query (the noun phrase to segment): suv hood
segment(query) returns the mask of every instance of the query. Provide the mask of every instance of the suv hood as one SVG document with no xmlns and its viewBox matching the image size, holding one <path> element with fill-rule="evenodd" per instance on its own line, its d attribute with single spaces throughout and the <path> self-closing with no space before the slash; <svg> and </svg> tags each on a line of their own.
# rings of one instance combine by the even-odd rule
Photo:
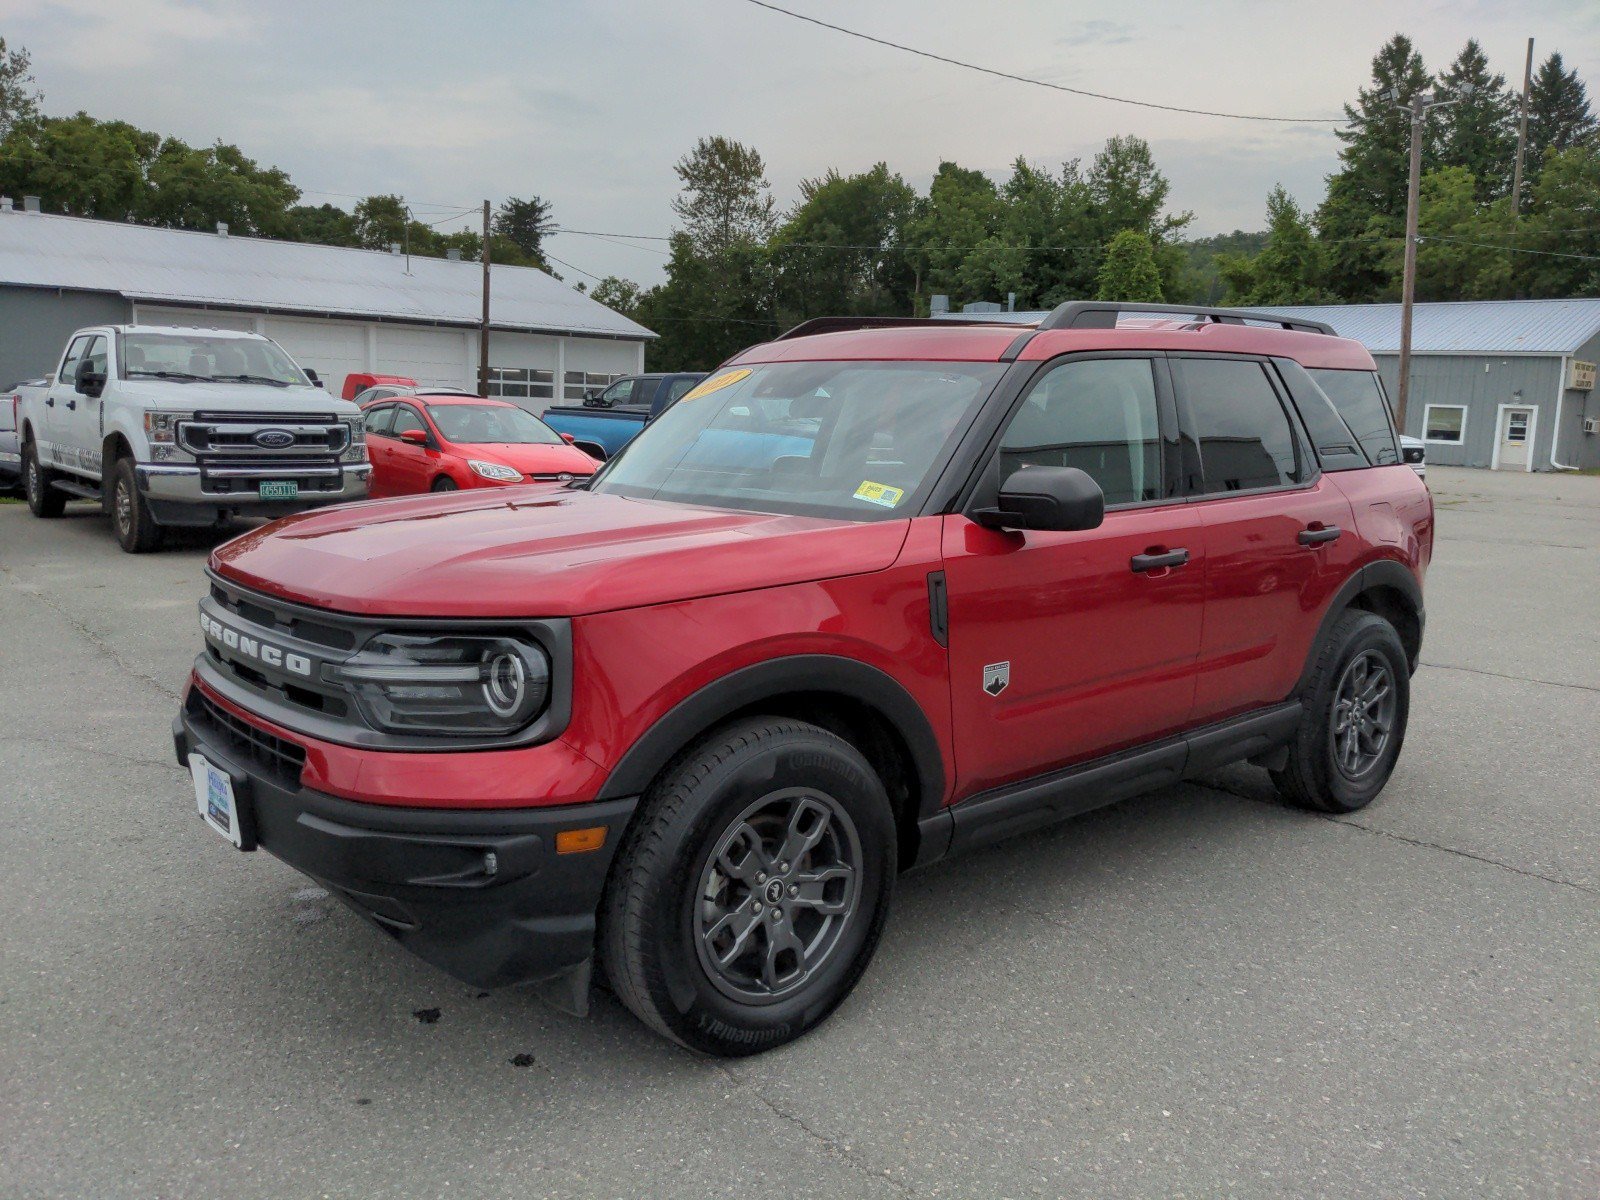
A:
<svg viewBox="0 0 1600 1200">
<path fill-rule="evenodd" d="M 493 619 L 580 615 L 878 571 L 894 564 L 909 529 L 907 520 L 865 523 L 712 509 L 539 485 L 354 504 L 285 518 L 221 545 L 211 556 L 212 568 L 234 582 L 304 604 L 361 615 L 426 616 Z"/>
<path fill-rule="evenodd" d="M 332 396 L 320 388 L 298 385 L 280 388 L 262 384 L 233 384 L 221 382 L 188 382 L 142 378 L 118 379 L 116 387 L 122 395 L 154 408 L 187 412 L 200 411 L 231 411 L 257 413 L 316 413 L 356 418 L 361 411 L 352 403 Z"/>
</svg>

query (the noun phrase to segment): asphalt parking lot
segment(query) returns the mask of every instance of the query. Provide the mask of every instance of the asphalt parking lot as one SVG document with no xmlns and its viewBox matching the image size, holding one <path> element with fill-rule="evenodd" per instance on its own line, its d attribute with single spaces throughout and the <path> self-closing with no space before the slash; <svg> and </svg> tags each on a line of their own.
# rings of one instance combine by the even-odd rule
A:
<svg viewBox="0 0 1600 1200">
<path fill-rule="evenodd" d="M 603 994 L 587 1022 L 556 1014 L 526 992 L 475 993 L 414 960 L 267 854 L 238 855 L 195 818 L 190 782 L 172 761 L 169 724 L 198 636 L 193 619 L 208 539 L 142 559 L 125 556 L 87 505 L 52 523 L 0 504 L 0 1071 L 0 1191 L 9 1196 L 884 1196 L 1593 1196 L 1600 1192 L 1600 478 L 1433 470 L 1440 538 L 1429 582 L 1429 626 L 1405 754 L 1384 796 L 1352 819 L 1323 819 L 1276 806 L 1251 767 L 1138 800 L 902 879 L 886 939 L 863 984 L 829 1023 L 794 1046 L 726 1065 L 665 1045 Z"/>
</svg>

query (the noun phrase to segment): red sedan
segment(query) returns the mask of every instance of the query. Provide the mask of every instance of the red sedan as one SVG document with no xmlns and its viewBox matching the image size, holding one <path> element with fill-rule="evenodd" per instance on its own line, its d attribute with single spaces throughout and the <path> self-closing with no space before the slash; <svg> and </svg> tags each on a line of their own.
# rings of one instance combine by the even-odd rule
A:
<svg viewBox="0 0 1600 1200">
<path fill-rule="evenodd" d="M 369 494 L 374 498 L 542 481 L 564 481 L 590 475 L 601 465 L 529 413 L 511 403 L 471 396 L 427 393 L 375 401 L 364 407 L 368 451 L 373 467 Z"/>
</svg>

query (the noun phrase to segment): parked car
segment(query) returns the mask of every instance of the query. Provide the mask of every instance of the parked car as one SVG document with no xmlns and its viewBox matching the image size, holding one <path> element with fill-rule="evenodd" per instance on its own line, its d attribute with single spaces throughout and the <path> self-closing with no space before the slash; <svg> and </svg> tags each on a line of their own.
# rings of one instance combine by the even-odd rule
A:
<svg viewBox="0 0 1600 1200">
<path fill-rule="evenodd" d="M 1316 812 L 1350 813 L 1378 797 L 1400 754 L 1424 628 L 1423 581 L 1435 533 L 1430 493 L 1374 429 L 1353 432 L 1308 371 L 1377 379 L 1369 352 L 1320 324 L 1283 318 L 1267 329 L 1220 309 L 1178 328 L 1115 327 L 1128 306 L 1082 301 L 1061 305 L 1035 328 L 940 321 L 815 320 L 737 356 L 583 485 L 521 494 L 433 496 L 288 519 L 215 550 L 199 615 L 204 639 L 174 725 L 177 758 L 191 770 L 199 815 L 241 851 L 264 848 L 331 889 L 402 945 L 475 987 L 537 981 L 559 1002 L 581 1012 L 596 957 L 617 997 L 654 1030 L 706 1054 L 747 1055 L 794 1039 L 833 1013 L 868 967 L 901 871 L 1245 759 L 1262 764 L 1285 799 Z M 989 856 L 972 870 L 1004 873 L 1005 858 Z"/>
<path fill-rule="evenodd" d="M 420 385 L 410 381 L 380 383 L 364 388 L 355 395 L 354 400 L 358 407 L 364 408 L 375 401 L 400 396 L 407 396 L 420 394 L 473 396 L 475 393 L 462 389 L 439 385 Z"/>
<path fill-rule="evenodd" d="M 365 372 L 353 372 L 346 375 L 341 391 L 341 399 L 356 400 L 361 394 L 374 387 L 390 385 L 399 388 L 414 388 L 418 385 L 415 379 L 405 376 Z"/>
<path fill-rule="evenodd" d="M 34 516 L 56 518 L 73 497 L 97 501 L 107 510 L 122 549 L 134 553 L 157 549 L 167 526 L 210 525 L 236 515 L 276 515 L 366 497 L 369 471 L 358 409 L 328 395 L 273 341 L 255 334 L 225 330 L 123 325 L 88 327 L 70 336 L 49 387 L 22 390 L 18 410 L 25 489 Z"/>
<path fill-rule="evenodd" d="M 1401 434 L 1399 440 L 1403 461 L 1413 469 L 1419 477 L 1426 479 L 1426 449 L 1425 442 L 1421 439 Z"/>
<path fill-rule="evenodd" d="M 564 482 L 591 475 L 600 464 L 519 407 L 507 402 L 449 393 L 424 393 L 371 402 L 364 411 L 368 451 L 373 467 L 370 495 L 375 498 L 543 481 Z"/>
<path fill-rule="evenodd" d="M 18 416 L 23 393 L 47 389 L 51 381 L 48 376 L 14 383 L 0 393 L 0 492 L 21 489 L 22 477 Z"/>
<path fill-rule="evenodd" d="M 596 396 L 586 399 L 582 406 L 551 406 L 543 414 L 546 423 L 559 432 L 570 435 L 579 446 L 604 461 L 618 452 L 648 424 L 705 378 L 700 372 L 630 376 L 614 382 Z"/>
</svg>

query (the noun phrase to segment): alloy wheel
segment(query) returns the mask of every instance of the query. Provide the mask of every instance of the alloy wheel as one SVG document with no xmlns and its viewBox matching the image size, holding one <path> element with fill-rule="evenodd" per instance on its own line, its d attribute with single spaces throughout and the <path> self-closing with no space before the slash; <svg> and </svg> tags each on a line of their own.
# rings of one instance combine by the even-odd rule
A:
<svg viewBox="0 0 1600 1200">
<path fill-rule="evenodd" d="M 131 527 L 132 521 L 132 497 L 129 489 L 125 483 L 119 480 L 115 486 L 114 497 L 114 519 L 119 535 L 126 536 Z"/>
<path fill-rule="evenodd" d="M 1353 780 L 1363 777 L 1379 763 L 1388 747 L 1393 730 L 1396 707 L 1396 688 L 1390 665 L 1383 655 L 1374 650 L 1367 650 L 1356 656 L 1345 669 L 1335 690 L 1334 711 L 1330 729 L 1331 747 L 1335 764 L 1346 778 Z"/>
<path fill-rule="evenodd" d="M 828 962 L 857 910 L 862 870 L 862 850 L 854 821 L 834 798 L 813 789 L 785 789 L 765 795 L 741 812 L 717 839 L 693 898 L 695 943 L 700 962 L 717 988 L 737 1001 L 761 1004 L 775 1002 L 797 991 Z"/>
</svg>

